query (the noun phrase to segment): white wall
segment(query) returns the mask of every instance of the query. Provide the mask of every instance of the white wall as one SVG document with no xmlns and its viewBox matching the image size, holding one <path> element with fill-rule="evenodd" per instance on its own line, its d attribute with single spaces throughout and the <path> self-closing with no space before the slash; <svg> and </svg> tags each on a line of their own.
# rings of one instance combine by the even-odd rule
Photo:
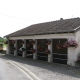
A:
<svg viewBox="0 0 80 80">
<path fill-rule="evenodd" d="M 41 35 L 27 36 L 13 37 L 9 37 L 10 41 L 12 38 L 12 40 L 23 39 L 53 39 L 58 38 L 56 39 L 61 38 L 59 39 L 64 38 L 68 39 L 71 38 L 76 39 L 79 43 L 80 41 L 80 34 L 79 36 L 80 32 L 80 31 L 75 34 L 73 33 L 69 33 L 57 34 L 53 34 Z M 73 66 L 75 66 L 75 63 L 77 59 L 77 56 L 80 50 L 79 51 L 79 47 L 77 48 L 72 48 L 70 49 L 69 47 L 68 52 L 68 59 L 67 64 Z"/>
<path fill-rule="evenodd" d="M 80 30 L 76 32 L 75 31 L 74 37 L 75 35 L 75 39 L 78 43 L 78 47 L 76 48 L 74 48 L 72 47 L 73 48 L 69 47 L 68 50 L 68 59 L 67 64 L 73 66 L 75 66 L 75 64 L 78 58 L 78 56 L 80 53 Z"/>
<path fill-rule="evenodd" d="M 75 66 L 76 61 L 77 59 L 76 48 L 74 47 L 68 47 L 68 56 L 67 65 L 74 66 Z"/>
<path fill-rule="evenodd" d="M 75 66 L 75 64 L 78 58 L 78 56 L 80 53 L 80 30 L 76 32 L 75 31 L 74 37 L 76 38 L 74 38 L 78 43 L 78 47 L 77 48 L 71 47 L 73 48 L 69 47 L 68 50 L 68 59 L 67 64 L 73 66 Z"/>
<path fill-rule="evenodd" d="M 76 36 L 75 39 L 78 43 L 78 47 L 76 49 L 77 58 L 79 53 L 80 55 L 80 30 L 76 32 L 75 35 Z"/>
</svg>

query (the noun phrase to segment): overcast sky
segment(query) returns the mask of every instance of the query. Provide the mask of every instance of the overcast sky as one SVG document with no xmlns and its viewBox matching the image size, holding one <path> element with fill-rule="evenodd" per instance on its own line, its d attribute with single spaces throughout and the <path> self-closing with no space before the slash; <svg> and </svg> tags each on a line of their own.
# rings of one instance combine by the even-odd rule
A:
<svg viewBox="0 0 80 80">
<path fill-rule="evenodd" d="M 33 24 L 45 22 L 51 21 L 58 20 L 61 18 L 65 18 L 63 19 L 69 18 L 80 17 L 80 0 L 0 0 L 0 36 L 2 36 L 2 37 L 6 35 L 16 31 L 23 28 Z"/>
</svg>

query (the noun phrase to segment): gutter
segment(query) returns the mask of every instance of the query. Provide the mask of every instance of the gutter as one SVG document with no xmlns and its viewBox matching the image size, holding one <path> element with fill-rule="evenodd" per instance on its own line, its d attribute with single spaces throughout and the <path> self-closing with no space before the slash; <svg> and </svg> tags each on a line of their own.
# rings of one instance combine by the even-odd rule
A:
<svg viewBox="0 0 80 80">
<path fill-rule="evenodd" d="M 25 35 L 13 36 L 3 36 L 7 38 L 12 37 L 17 37 L 24 36 L 28 36 L 41 35 L 45 35 L 50 34 L 54 34 L 67 33 L 74 33 L 74 30 L 69 30 L 65 31 L 59 31 L 55 32 L 57 31 L 53 32 L 45 33 L 33 34 Z"/>
</svg>

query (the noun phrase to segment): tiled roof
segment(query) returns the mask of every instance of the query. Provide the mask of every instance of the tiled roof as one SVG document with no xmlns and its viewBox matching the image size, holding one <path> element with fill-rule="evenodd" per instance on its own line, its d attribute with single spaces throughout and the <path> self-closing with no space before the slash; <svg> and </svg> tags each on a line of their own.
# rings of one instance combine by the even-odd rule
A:
<svg viewBox="0 0 80 80">
<path fill-rule="evenodd" d="M 35 24 L 20 30 L 15 32 L 8 35 L 6 36 L 8 37 L 12 36 L 10 37 L 14 36 L 12 37 L 17 36 L 23 36 L 36 35 L 41 34 L 39 35 L 46 34 L 51 34 L 63 32 L 72 32 L 80 26 L 80 18 L 73 18 L 69 19 L 64 19 L 66 20 L 63 19 L 55 21 L 48 22 L 44 23 Z"/>
</svg>

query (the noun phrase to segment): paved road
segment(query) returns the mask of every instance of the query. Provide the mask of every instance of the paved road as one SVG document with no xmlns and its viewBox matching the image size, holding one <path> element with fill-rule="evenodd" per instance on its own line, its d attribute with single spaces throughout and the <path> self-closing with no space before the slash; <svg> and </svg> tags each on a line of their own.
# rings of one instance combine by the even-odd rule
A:
<svg viewBox="0 0 80 80">
<path fill-rule="evenodd" d="M 15 66 L 11 64 L 5 60 L 1 58 L 0 59 L 0 80 L 31 80 L 28 76 L 27 77 L 25 73 L 24 73 L 19 69 Z"/>
<path fill-rule="evenodd" d="M 1 58 L 5 60 L 7 60 L 6 58 L 8 58 L 8 60 L 9 60 L 14 61 L 23 66 L 27 69 L 33 73 L 41 80 L 80 80 L 80 66 L 79 68 L 75 67 L 72 67 L 64 65 L 54 63 L 50 63 L 43 61 L 35 60 L 27 58 L 18 57 L 18 56 L 4 55 L 5 56 L 0 55 L 0 59 Z M 13 72 L 17 75 L 19 75 L 15 73 L 17 72 Z M 20 80 L 24 80 L 26 79 L 22 79 Z M 39 79 L 34 79 L 37 80 Z M 7 78 L 6 80 L 8 80 Z M 15 78 L 14 80 L 16 80 Z M 28 80 L 27 78 L 26 80 Z"/>
</svg>

